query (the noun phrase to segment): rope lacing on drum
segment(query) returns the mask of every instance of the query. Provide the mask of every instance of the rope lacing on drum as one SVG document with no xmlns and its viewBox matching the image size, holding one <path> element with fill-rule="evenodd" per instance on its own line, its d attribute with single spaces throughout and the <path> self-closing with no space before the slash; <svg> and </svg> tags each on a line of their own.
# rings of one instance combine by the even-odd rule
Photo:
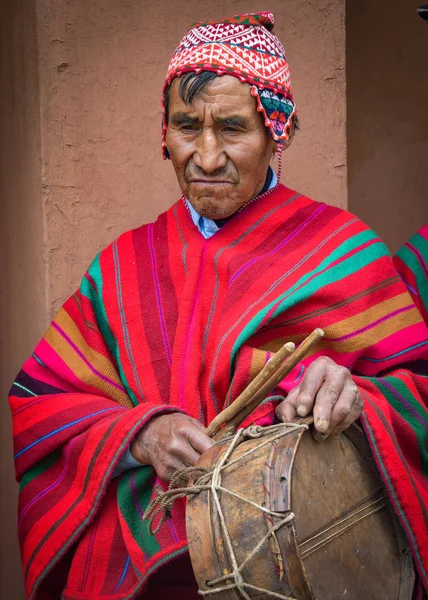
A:
<svg viewBox="0 0 428 600">
<path fill-rule="evenodd" d="M 294 514 L 290 511 L 278 513 L 258 504 L 231 491 L 221 485 L 221 475 L 224 470 L 268 444 L 299 429 L 308 429 L 308 425 L 296 423 L 284 423 L 267 427 L 254 426 L 238 430 L 235 435 L 227 439 L 231 440 L 228 448 L 220 460 L 213 468 L 189 467 L 176 472 L 171 480 L 168 490 L 161 493 L 151 501 L 144 515 L 149 521 L 149 531 L 154 536 L 170 516 L 173 503 L 176 499 L 194 495 L 206 490 L 210 491 L 216 507 L 223 536 L 225 540 L 232 568 L 231 572 L 217 579 L 207 582 L 208 588 L 226 582 L 223 586 L 211 590 L 199 591 L 199 595 L 206 596 L 215 594 L 228 590 L 237 589 L 245 600 L 251 600 L 246 590 L 257 591 L 282 600 L 296 600 L 291 597 L 254 586 L 244 581 L 242 575 L 242 570 L 248 563 L 261 549 L 270 536 L 274 536 L 275 532 L 288 523 L 294 520 Z M 231 495 L 250 505 L 277 520 L 268 530 L 266 534 L 246 557 L 242 563 L 238 564 L 219 498 L 219 492 Z M 229 458 L 235 449 L 244 439 L 267 437 L 265 441 L 245 452 L 237 458 L 228 462 Z M 183 487 L 176 487 L 180 481 L 198 473 L 200 477 L 192 485 Z M 154 528 L 154 520 L 161 514 L 158 524 Z"/>
</svg>

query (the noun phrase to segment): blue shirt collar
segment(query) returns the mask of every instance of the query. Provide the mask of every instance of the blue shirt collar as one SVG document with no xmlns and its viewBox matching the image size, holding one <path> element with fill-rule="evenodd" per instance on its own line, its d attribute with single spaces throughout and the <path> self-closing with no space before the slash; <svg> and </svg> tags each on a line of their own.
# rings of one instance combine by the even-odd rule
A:
<svg viewBox="0 0 428 600">
<path fill-rule="evenodd" d="M 187 198 L 185 198 L 185 203 L 193 222 L 200 232 L 205 239 L 209 238 L 220 229 L 218 226 L 212 219 L 199 215 L 196 210 L 192 206 Z M 272 178 L 269 186 L 267 191 L 273 189 L 277 184 L 277 178 L 276 174 L 271 167 L 268 168 L 272 170 Z"/>
</svg>

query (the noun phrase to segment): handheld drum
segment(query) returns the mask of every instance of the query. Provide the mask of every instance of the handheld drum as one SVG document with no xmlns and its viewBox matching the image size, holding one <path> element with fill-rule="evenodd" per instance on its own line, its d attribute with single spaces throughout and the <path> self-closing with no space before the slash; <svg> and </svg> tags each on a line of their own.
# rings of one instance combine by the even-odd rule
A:
<svg viewBox="0 0 428 600">
<path fill-rule="evenodd" d="M 190 482 L 190 487 L 195 493 L 187 497 L 186 520 L 191 561 L 201 596 L 215 600 L 265 599 L 334 600 L 410 600 L 414 582 L 411 553 L 391 512 L 363 432 L 356 426 L 321 443 L 314 441 L 305 424 L 282 424 L 268 428 L 252 427 L 218 443 L 202 456 L 197 466 L 208 470 L 206 474 Z"/>
<path fill-rule="evenodd" d="M 151 530 L 154 522 L 162 512 L 156 531 L 164 522 L 174 498 L 187 496 L 186 523 L 190 557 L 201 596 L 215 600 L 267 600 L 273 598 L 285 600 L 410 600 L 413 592 L 414 574 L 411 552 L 404 535 L 390 507 L 364 433 L 356 424 L 343 433 L 317 443 L 308 431 L 312 418 L 302 419 L 298 422 L 265 427 L 253 426 L 234 433 L 237 427 L 325 334 L 318 328 L 303 341 L 294 353 L 294 344 L 286 343 L 235 401 L 214 419 L 206 432 L 220 441 L 202 455 L 196 466 L 177 473 L 171 481 L 170 489 L 156 498 L 146 511 Z M 182 475 L 190 477 L 187 487 L 179 487 Z"/>
</svg>

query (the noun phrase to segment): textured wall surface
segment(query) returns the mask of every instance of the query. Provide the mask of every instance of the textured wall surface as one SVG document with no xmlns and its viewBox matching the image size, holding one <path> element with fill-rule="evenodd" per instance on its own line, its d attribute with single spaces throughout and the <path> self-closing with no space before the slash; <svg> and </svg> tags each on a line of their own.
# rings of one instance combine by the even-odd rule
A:
<svg viewBox="0 0 428 600">
<path fill-rule="evenodd" d="M 416 14 L 417 2 L 391 0 L 387 5 L 379 0 L 347 0 L 347 63 L 349 194 L 349 208 L 376 230 L 393 252 L 420 227 L 428 221 L 428 178 L 426 164 L 428 153 L 428 84 L 426 59 L 428 51 L 428 27 Z"/>
<path fill-rule="evenodd" d="M 16 507 L 17 487 L 14 481 L 10 418 L 6 399 L 11 380 L 45 328 L 47 314 L 45 280 L 46 261 L 44 239 L 41 168 L 40 128 L 38 95 L 37 46 L 35 31 L 35 17 L 32 2 L 24 0 L 1 4 L 0 88 L 1 92 L 0 125 L 0 207 L 1 217 L 0 250 L 1 264 L 0 293 L 1 351 L 0 391 L 1 395 L 0 414 L 1 433 L 0 468 L 1 501 L 0 508 L 0 599 L 17 600 L 23 597 L 23 590 L 16 530 Z"/>
<path fill-rule="evenodd" d="M 160 158 L 160 93 L 169 58 L 185 31 L 194 21 L 219 18 L 234 13 L 270 9 L 276 14 L 276 31 L 286 46 L 302 128 L 285 156 L 283 181 L 316 199 L 346 207 L 345 70 L 344 0 L 319 0 L 315 3 L 302 3 L 298 0 L 234 1 L 159 0 L 156 4 L 133 0 L 1 0 L 1 88 L 0 125 L 1 212 L 2 288 L 0 292 L 2 349 L 2 418 L 1 483 L 7 493 L 2 494 L 2 555 L 1 598 L 20 599 L 22 592 L 15 528 L 16 496 L 11 458 L 10 421 L 4 396 L 14 376 L 57 309 L 74 290 L 95 254 L 123 231 L 152 219 L 180 196 L 171 165 Z"/>
</svg>

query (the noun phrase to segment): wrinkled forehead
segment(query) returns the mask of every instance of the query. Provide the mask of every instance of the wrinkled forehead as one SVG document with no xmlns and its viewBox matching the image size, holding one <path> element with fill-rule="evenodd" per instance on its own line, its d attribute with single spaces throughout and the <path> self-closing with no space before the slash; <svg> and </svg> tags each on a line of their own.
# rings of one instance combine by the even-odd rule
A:
<svg viewBox="0 0 428 600">
<path fill-rule="evenodd" d="M 197 72 L 188 72 L 172 79 L 164 91 L 163 112 L 162 147 L 164 158 L 169 158 L 166 142 L 166 134 L 169 120 L 173 111 L 188 113 L 202 111 L 204 106 L 216 103 L 216 118 L 224 117 L 227 111 L 236 117 L 240 115 L 246 119 L 246 123 L 241 124 L 249 126 L 261 121 L 270 136 L 277 142 L 288 140 L 296 112 L 294 102 L 287 96 L 277 91 L 266 88 L 262 89 L 233 75 L 225 74 L 220 75 L 208 70 L 201 70 Z M 220 112 L 218 106 L 222 107 Z"/>
<path fill-rule="evenodd" d="M 246 118 L 261 118 L 257 108 L 257 103 L 251 92 L 251 88 L 249 84 L 227 75 L 210 80 L 193 94 L 189 97 L 188 88 L 184 95 L 181 90 L 183 86 L 178 77 L 171 82 L 169 94 L 169 119 L 171 120 L 176 112 L 199 117 L 208 113 L 214 117 L 237 116 L 241 115 Z"/>
</svg>

